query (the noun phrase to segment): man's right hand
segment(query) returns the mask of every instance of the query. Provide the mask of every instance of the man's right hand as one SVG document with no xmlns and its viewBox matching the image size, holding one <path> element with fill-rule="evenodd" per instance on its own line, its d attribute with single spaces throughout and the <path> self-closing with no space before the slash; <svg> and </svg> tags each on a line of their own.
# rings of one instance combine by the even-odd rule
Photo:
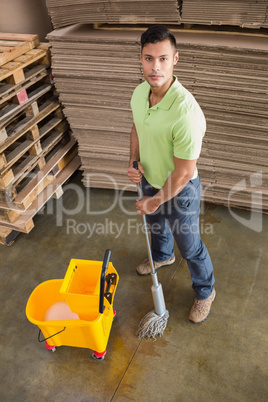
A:
<svg viewBox="0 0 268 402">
<path fill-rule="evenodd" d="M 129 178 L 131 182 L 135 183 L 139 183 L 142 179 L 142 175 L 144 174 L 144 170 L 142 165 L 138 162 L 138 170 L 136 170 L 133 166 L 133 162 L 131 162 L 131 164 L 129 168 L 128 169 L 127 173 Z"/>
</svg>

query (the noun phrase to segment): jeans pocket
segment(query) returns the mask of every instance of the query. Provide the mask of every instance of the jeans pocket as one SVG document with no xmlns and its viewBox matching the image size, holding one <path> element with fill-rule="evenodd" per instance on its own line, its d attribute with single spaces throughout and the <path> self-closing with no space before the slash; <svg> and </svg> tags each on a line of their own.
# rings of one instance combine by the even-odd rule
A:
<svg viewBox="0 0 268 402">
<path fill-rule="evenodd" d="M 193 197 L 190 197 L 189 194 L 180 195 L 182 194 L 180 194 L 177 199 L 177 202 L 180 209 L 185 209 L 185 210 L 189 208 L 191 204 Z"/>
<path fill-rule="evenodd" d="M 194 183 L 191 179 L 188 184 L 186 186 L 177 196 L 177 203 L 180 209 L 184 210 L 188 210 L 191 206 L 192 204 L 195 200 L 199 200 L 200 196 L 199 194 L 200 186 L 200 181 Z"/>
</svg>

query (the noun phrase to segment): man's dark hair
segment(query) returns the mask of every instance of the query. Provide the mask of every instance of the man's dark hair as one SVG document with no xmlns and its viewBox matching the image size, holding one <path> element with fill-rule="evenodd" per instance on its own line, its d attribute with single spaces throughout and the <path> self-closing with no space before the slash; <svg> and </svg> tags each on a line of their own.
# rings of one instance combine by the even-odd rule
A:
<svg viewBox="0 0 268 402">
<path fill-rule="evenodd" d="M 145 45 L 149 43 L 156 43 L 169 39 L 171 44 L 175 49 L 176 51 L 176 40 L 174 36 L 169 29 L 162 25 L 154 25 L 150 27 L 147 30 L 141 34 L 141 51 Z"/>
</svg>

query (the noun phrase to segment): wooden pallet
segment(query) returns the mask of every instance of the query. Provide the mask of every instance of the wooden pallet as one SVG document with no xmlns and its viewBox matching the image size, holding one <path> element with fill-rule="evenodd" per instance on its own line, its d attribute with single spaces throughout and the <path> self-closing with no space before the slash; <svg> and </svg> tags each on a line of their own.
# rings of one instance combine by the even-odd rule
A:
<svg viewBox="0 0 268 402">
<path fill-rule="evenodd" d="M 17 140 L 29 130 L 31 130 L 34 126 L 39 124 L 43 120 L 47 118 L 47 116 L 52 115 L 52 113 L 60 115 L 62 114 L 60 110 L 60 103 L 57 96 L 52 95 L 38 106 L 38 112 L 36 113 L 37 109 L 32 107 L 27 110 L 25 114 L 20 115 L 17 120 L 14 120 L 13 122 L 2 129 L 3 136 L 5 136 L 5 140 L 0 141 L 0 154 L 15 141 Z M 58 110 L 58 114 L 54 111 Z M 1 170 L 1 163 L 0 168 Z"/>
<path fill-rule="evenodd" d="M 43 101 L 43 96 L 53 89 L 52 83 L 42 83 L 30 91 L 27 96 L 28 99 L 23 102 L 22 104 L 9 102 L 4 106 L 0 112 L 0 130 L 2 142 L 6 140 L 8 136 L 6 130 L 7 125 L 15 119 L 17 115 L 21 114 L 28 115 L 37 115 L 39 112 L 39 105 L 41 105 Z"/>
<path fill-rule="evenodd" d="M 9 187 L 3 190 L 0 190 L 0 202 L 4 202 L 9 204 L 15 202 L 18 207 L 24 208 L 27 204 L 27 203 L 21 195 L 21 193 L 25 194 L 24 190 L 28 185 L 29 182 L 37 175 L 42 176 L 42 172 L 50 166 L 50 160 L 57 151 L 65 149 L 65 144 L 69 141 L 70 137 L 67 131 L 54 130 L 53 133 L 51 131 L 45 140 L 42 144 L 42 155 L 29 155 L 23 159 L 18 166 L 13 169 L 8 171 L 7 176 L 12 174 L 14 176 L 14 180 Z"/>
<path fill-rule="evenodd" d="M 7 222 L 11 222 L 12 223 L 16 221 L 18 217 L 28 209 L 38 196 L 47 186 L 54 182 L 57 176 L 77 154 L 77 146 L 75 140 L 71 137 L 65 145 L 60 144 L 54 148 L 48 156 L 47 162 L 43 169 L 32 172 L 32 174 L 26 176 L 25 180 L 16 198 L 12 201 L 0 201 L 0 225 Z"/>
<path fill-rule="evenodd" d="M 0 190 L 6 190 L 13 184 L 18 183 L 22 176 L 24 170 L 31 171 L 30 167 L 34 164 L 35 160 L 38 160 L 39 167 L 42 168 L 44 164 L 43 159 L 47 154 L 65 135 L 68 125 L 66 121 L 63 117 L 53 116 L 47 121 L 49 122 L 44 122 L 44 125 L 34 126 L 23 136 L 17 141 L 11 144 L 0 156 L 1 165 L 0 176 Z"/>
<path fill-rule="evenodd" d="M 38 48 L 26 53 L 6 64 L 0 68 L 0 106 L 16 95 L 19 101 L 25 96 L 25 90 L 48 74 L 50 67 L 50 57 L 49 46 L 46 44 L 41 44 Z"/>
<path fill-rule="evenodd" d="M 80 165 L 80 159 L 78 155 L 72 159 L 59 173 L 53 182 L 46 187 L 36 198 L 29 208 L 18 217 L 13 223 L 0 220 L 0 227 L 3 227 L 20 232 L 29 233 L 33 229 L 34 225 L 33 218 L 42 208 L 46 204 L 48 200 L 54 196 L 58 198 L 62 195 L 63 191 L 62 186 L 79 167 Z"/>
<path fill-rule="evenodd" d="M 46 78 L 50 79 L 50 71 L 46 65 L 41 64 L 33 67 L 29 69 L 25 72 L 25 79 L 22 83 L 14 84 L 4 84 L 0 83 L 0 107 L 5 103 L 15 97 L 17 98 L 18 103 L 22 103 L 28 99 L 28 95 L 26 91 L 27 89 L 36 83 Z"/>
<path fill-rule="evenodd" d="M 39 41 L 38 35 L 26 34 L 2 33 L 0 33 L 0 67 L 4 64 L 26 52 L 38 46 L 40 42 Z"/>
<path fill-rule="evenodd" d="M 2 245 L 11 246 L 14 242 L 15 238 L 18 236 L 19 232 L 8 228 L 2 227 L 0 227 L 0 244 Z"/>
<path fill-rule="evenodd" d="M 17 122 L 13 120 L 7 128 L 8 139 L 0 146 L 0 190 L 8 190 L 12 185 L 17 184 L 21 178 L 23 178 L 25 172 L 29 173 L 37 163 L 40 169 L 45 165 L 44 157 L 62 138 L 68 127 L 66 120 L 65 120 L 58 101 L 57 102 L 52 93 L 49 98 L 38 108 L 37 102 L 33 109 L 33 104 L 30 105 L 31 110 L 34 111 L 30 116 L 21 115 Z"/>
<path fill-rule="evenodd" d="M 34 227 L 33 218 L 51 197 L 59 198 L 63 194 L 62 185 L 80 165 L 76 141 L 71 137 L 68 124 L 63 114 L 54 86 L 50 71 L 50 59 L 49 44 L 39 44 L 37 35 L 6 35 L 5 39 L 9 46 L 1 45 L 1 39 L 4 40 L 0 33 L 0 169 L 0 244 L 11 245 L 19 232 L 28 233 Z"/>
<path fill-rule="evenodd" d="M 29 207 L 37 193 L 40 192 L 40 188 L 44 188 L 46 180 L 51 180 L 51 176 L 47 179 L 52 171 L 55 176 L 62 167 L 62 162 L 59 168 L 59 162 L 68 152 L 70 157 L 74 157 L 77 152 L 77 147 L 74 139 L 69 137 L 69 133 L 67 132 L 64 138 L 65 146 L 62 141 L 58 145 L 53 147 L 50 153 L 45 158 L 46 163 L 42 169 L 35 169 L 28 174 L 26 176 L 22 182 L 9 188 L 9 191 L 4 192 L 0 192 L 1 197 L 0 202 L 0 209 L 5 210 L 13 211 L 17 213 L 20 213 Z M 69 153 L 71 149 L 73 149 L 73 153 Z"/>
<path fill-rule="evenodd" d="M 8 82 L 15 84 L 25 81 L 25 68 L 37 62 L 40 64 L 44 64 L 49 65 L 48 52 L 42 48 L 40 49 L 36 48 L 31 50 L 7 63 L 1 66 L 0 71 L 0 81 L 6 80 Z"/>
</svg>

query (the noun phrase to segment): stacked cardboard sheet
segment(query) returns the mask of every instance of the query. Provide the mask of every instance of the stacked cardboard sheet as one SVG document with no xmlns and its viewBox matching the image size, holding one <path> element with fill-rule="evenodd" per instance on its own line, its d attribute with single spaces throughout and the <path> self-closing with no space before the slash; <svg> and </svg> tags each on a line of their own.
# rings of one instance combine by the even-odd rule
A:
<svg viewBox="0 0 268 402">
<path fill-rule="evenodd" d="M 209 0 L 205 1 L 195 0 L 184 0 L 182 6 L 182 17 L 181 22 L 185 23 L 205 25 L 228 25 L 253 28 L 259 28 L 265 26 L 265 17 L 268 5 L 266 0 L 257 0 L 259 1 L 251 0 Z"/>
<path fill-rule="evenodd" d="M 264 28 L 268 28 L 268 4 L 267 6 L 264 22 L 262 24 L 263 29 Z"/>
<path fill-rule="evenodd" d="M 260 36 L 221 34 L 207 34 L 199 32 L 186 32 L 182 30 L 175 32 L 180 52 L 180 60 L 176 67 L 175 72 L 182 84 L 193 93 L 204 111 L 207 121 L 207 130 L 198 167 L 204 186 L 204 198 L 209 201 L 245 207 L 251 207 L 252 197 L 261 191 L 262 195 L 254 207 L 268 209 L 267 126 L 268 85 L 267 38 Z M 139 38 L 142 31 L 126 30 L 94 30 L 84 24 L 52 32 L 49 36 L 52 47 L 52 66 L 60 98 L 65 107 L 65 112 L 79 145 L 79 153 L 82 160 L 83 178 L 85 186 L 109 188 L 122 188 L 128 184 L 126 173 L 129 155 L 129 140 L 132 123 L 132 116 L 129 103 L 133 89 L 142 81 L 142 72 L 139 61 Z M 134 185 L 128 189 L 136 190 Z"/>
<path fill-rule="evenodd" d="M 77 23 L 96 24 L 102 23 L 115 24 L 130 24 L 153 23 L 175 24 L 179 25 L 183 23 L 205 25 L 230 25 L 243 27 L 256 28 L 267 27 L 267 0 L 210 0 L 206 1 L 194 0 L 135 0 L 104 0 L 100 1 L 94 0 L 46 0 L 47 6 L 54 28 L 59 28 Z"/>
<path fill-rule="evenodd" d="M 267 126 L 268 120 L 267 112 L 268 104 L 268 65 L 266 57 L 268 47 L 267 38 L 242 35 L 180 33 L 176 35 L 180 52 L 180 60 L 175 69 L 175 73 L 186 88 L 192 92 L 204 111 L 207 122 L 207 131 L 203 143 L 202 153 L 198 163 L 199 171 L 203 180 L 204 190 L 204 198 L 209 201 L 245 207 L 261 208 L 268 209 L 268 166 L 267 162 L 268 152 Z"/>
<path fill-rule="evenodd" d="M 82 160 L 83 180 L 86 186 L 109 187 L 114 188 L 116 182 L 120 188 L 126 183 L 126 169 L 128 165 L 129 151 L 129 135 L 132 122 L 132 116 L 129 105 L 132 92 L 142 78 L 139 60 L 139 46 L 138 41 L 139 33 L 128 31 L 111 31 L 93 30 L 84 25 L 78 25 L 74 27 L 52 32 L 48 37 L 52 45 L 53 63 L 53 73 L 55 77 L 57 90 L 60 94 L 60 98 L 65 107 L 65 112 L 79 145 L 79 154 Z"/>
<path fill-rule="evenodd" d="M 95 0 L 46 0 L 47 6 L 54 28 L 58 28 L 77 23 L 85 23 L 89 24 L 100 23 L 122 24 L 127 23 L 177 23 L 179 19 L 178 5 L 176 0 L 115 0 L 103 0 L 99 1 Z"/>
</svg>

